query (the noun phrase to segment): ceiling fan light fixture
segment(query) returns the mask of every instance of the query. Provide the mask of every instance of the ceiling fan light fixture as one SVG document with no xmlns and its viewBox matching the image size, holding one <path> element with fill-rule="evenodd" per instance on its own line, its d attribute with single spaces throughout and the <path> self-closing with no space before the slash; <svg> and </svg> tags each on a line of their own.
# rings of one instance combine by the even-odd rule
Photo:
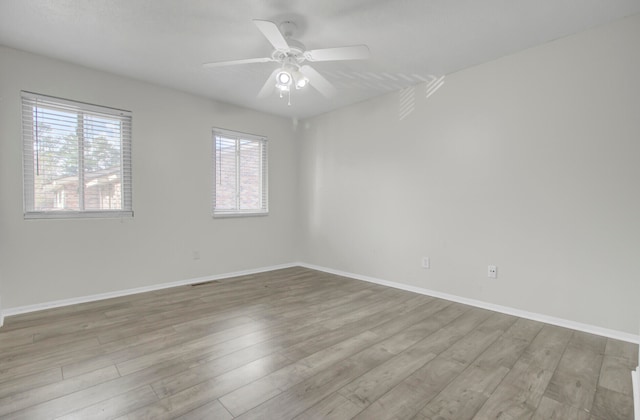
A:
<svg viewBox="0 0 640 420">
<path fill-rule="evenodd" d="M 308 83 L 309 81 L 307 77 L 302 74 L 299 70 L 297 70 L 292 74 L 296 89 L 301 89 L 305 87 Z"/>
<path fill-rule="evenodd" d="M 292 75 L 287 71 L 285 70 L 281 70 L 283 71 L 278 72 L 276 76 L 276 81 L 279 88 L 282 86 L 288 87 L 291 83 L 292 79 Z"/>
</svg>

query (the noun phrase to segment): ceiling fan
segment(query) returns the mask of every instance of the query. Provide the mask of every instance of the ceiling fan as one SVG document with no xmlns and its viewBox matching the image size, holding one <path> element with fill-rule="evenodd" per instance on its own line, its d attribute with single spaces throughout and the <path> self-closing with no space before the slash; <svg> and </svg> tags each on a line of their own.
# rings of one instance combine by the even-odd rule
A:
<svg viewBox="0 0 640 420">
<path fill-rule="evenodd" d="M 279 27 L 274 22 L 254 19 L 253 22 L 272 45 L 274 49 L 270 57 L 252 58 L 218 62 L 204 63 L 203 67 L 207 68 L 254 63 L 277 62 L 278 66 L 269 77 L 257 96 L 262 98 L 267 96 L 277 89 L 281 97 L 288 93 L 290 102 L 291 89 L 302 89 L 309 84 L 326 97 L 331 97 L 336 93 L 336 89 L 328 80 L 312 67 L 304 62 L 312 62 L 366 59 L 370 57 L 369 48 L 365 45 L 359 45 L 309 50 L 300 42 L 291 37 L 296 29 L 295 23 L 288 21 L 283 22 Z"/>
</svg>

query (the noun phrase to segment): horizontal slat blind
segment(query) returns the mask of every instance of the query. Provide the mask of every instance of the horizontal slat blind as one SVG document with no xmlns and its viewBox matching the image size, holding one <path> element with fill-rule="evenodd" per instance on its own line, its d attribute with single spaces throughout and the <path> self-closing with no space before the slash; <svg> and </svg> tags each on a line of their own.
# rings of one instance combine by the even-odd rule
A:
<svg viewBox="0 0 640 420">
<path fill-rule="evenodd" d="M 124 111 L 30 93 L 22 92 L 22 108 L 25 218 L 67 217 L 119 217 L 132 215 L 131 112 Z"/>
<path fill-rule="evenodd" d="M 213 212 L 215 216 L 230 216 L 268 214 L 267 167 L 267 139 L 263 137 L 219 129 L 215 129 L 213 134 L 214 140 L 214 177 L 213 200 Z"/>
</svg>

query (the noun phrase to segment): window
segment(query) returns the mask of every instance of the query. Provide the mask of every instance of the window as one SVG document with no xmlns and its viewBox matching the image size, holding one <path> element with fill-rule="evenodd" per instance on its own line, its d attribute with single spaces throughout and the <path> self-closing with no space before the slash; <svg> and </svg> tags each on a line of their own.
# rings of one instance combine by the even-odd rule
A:
<svg viewBox="0 0 640 420">
<path fill-rule="evenodd" d="M 218 129 L 214 129 L 213 135 L 214 141 L 214 175 L 213 212 L 214 216 L 231 216 L 264 215 L 268 214 L 267 177 L 267 139 L 263 137 Z"/>
<path fill-rule="evenodd" d="M 24 187 L 25 218 L 115 217 L 132 216 L 131 125 L 131 112 L 75 102 L 22 91 L 22 104 Z"/>
</svg>

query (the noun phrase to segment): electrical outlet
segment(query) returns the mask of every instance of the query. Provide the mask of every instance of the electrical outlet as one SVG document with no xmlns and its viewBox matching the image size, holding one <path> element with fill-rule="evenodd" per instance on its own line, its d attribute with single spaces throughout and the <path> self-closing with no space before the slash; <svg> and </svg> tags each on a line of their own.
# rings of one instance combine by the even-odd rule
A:
<svg viewBox="0 0 640 420">
<path fill-rule="evenodd" d="M 489 265 L 488 268 L 488 277 L 491 278 L 496 279 L 497 277 L 497 266 L 493 265 Z"/>
<path fill-rule="evenodd" d="M 193 251 L 193 260 L 200 260 L 200 255 L 199 251 Z"/>
<path fill-rule="evenodd" d="M 430 267 L 430 261 L 429 257 L 422 257 L 421 264 L 423 269 L 429 269 Z"/>
</svg>

